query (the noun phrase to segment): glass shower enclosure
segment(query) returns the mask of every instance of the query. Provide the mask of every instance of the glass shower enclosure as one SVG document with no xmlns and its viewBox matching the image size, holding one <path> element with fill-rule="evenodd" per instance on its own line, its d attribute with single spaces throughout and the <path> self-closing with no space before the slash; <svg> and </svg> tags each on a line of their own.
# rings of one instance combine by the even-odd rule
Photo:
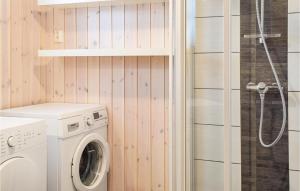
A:
<svg viewBox="0 0 300 191">
<path fill-rule="evenodd" d="M 293 191 L 298 189 L 294 186 L 295 170 L 289 166 L 292 159 L 289 156 L 295 140 L 289 140 L 289 136 L 294 132 L 287 122 L 291 96 L 289 91 L 288 70 L 289 43 L 288 38 L 289 4 L 288 0 L 186 0 L 185 9 L 185 56 L 186 121 L 185 147 L 186 159 L 186 190 L 195 191 Z"/>
</svg>

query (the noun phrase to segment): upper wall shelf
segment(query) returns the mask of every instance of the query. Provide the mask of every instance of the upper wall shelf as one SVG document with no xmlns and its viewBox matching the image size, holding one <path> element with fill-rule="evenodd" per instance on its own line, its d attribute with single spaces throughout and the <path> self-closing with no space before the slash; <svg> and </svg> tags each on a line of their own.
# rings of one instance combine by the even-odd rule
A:
<svg viewBox="0 0 300 191">
<path fill-rule="evenodd" d="M 166 2 L 169 0 L 38 0 L 38 5 L 43 6 L 63 7 L 92 7 L 102 5 L 106 6 L 105 5 L 109 6 L 111 5 L 130 4 L 136 4 L 153 3 L 157 3 Z"/>
<path fill-rule="evenodd" d="M 170 51 L 171 50 L 162 48 L 163 49 L 155 49 L 151 48 L 153 49 L 68 49 L 48 50 L 39 50 L 38 55 L 41 57 L 80 57 L 99 56 L 168 56 L 170 55 Z"/>
</svg>

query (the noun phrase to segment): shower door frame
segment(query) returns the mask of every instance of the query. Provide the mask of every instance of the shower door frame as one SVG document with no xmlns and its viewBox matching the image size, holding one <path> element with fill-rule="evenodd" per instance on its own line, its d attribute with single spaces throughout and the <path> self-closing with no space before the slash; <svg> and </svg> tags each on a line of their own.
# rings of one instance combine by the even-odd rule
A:
<svg viewBox="0 0 300 191">
<path fill-rule="evenodd" d="M 192 10 L 195 6 L 195 0 L 178 0 L 176 2 L 175 33 L 174 38 L 183 42 L 185 46 L 180 46 L 182 43 L 174 43 L 175 47 L 175 57 L 174 61 L 175 65 L 175 78 L 176 92 L 186 92 L 185 95 L 175 101 L 175 115 L 177 120 L 178 121 L 174 124 L 176 144 L 175 148 L 176 152 L 175 159 L 176 163 L 175 164 L 176 180 L 173 184 L 174 191 L 195 191 L 194 172 L 193 157 L 194 153 L 193 144 L 193 111 L 193 82 L 192 78 L 194 61 L 195 61 L 193 52 L 195 39 L 195 18 Z M 231 98 L 231 38 L 232 31 L 231 26 L 231 0 L 224 0 L 224 81 L 224 92 L 223 96 L 224 100 L 224 179 L 224 191 L 231 191 L 231 160 L 231 144 L 232 136 L 231 138 L 232 125 L 231 121 L 232 117 Z M 185 108 L 183 116 L 176 115 L 180 113 L 178 110 L 178 105 Z M 177 173 L 184 171 L 184 175 Z M 193 22 L 188 22 L 190 18 Z M 185 159 L 181 158 L 185 155 Z M 179 2 L 182 2 L 179 7 Z M 182 79 L 185 82 L 182 84 Z M 181 59 L 175 59 L 179 57 Z M 182 22 L 182 17 L 184 18 Z"/>
</svg>

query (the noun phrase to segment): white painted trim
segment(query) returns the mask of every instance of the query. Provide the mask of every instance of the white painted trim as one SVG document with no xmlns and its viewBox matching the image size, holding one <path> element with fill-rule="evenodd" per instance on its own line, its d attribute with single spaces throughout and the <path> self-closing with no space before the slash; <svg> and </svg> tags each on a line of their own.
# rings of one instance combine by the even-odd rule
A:
<svg viewBox="0 0 300 191">
<path fill-rule="evenodd" d="M 169 3 L 169 46 L 171 50 L 170 49 L 169 56 L 169 129 L 168 136 L 169 140 L 168 141 L 169 145 L 168 149 L 169 149 L 168 153 L 169 161 L 169 168 L 168 166 L 169 171 L 168 178 L 169 178 L 168 182 L 169 186 L 169 191 L 173 191 L 176 187 L 174 186 L 175 182 L 175 178 L 176 170 L 174 167 L 176 163 L 175 162 L 174 155 L 175 151 L 174 142 L 175 141 L 174 136 L 174 131 L 175 133 L 174 126 L 174 108 L 173 104 L 174 96 L 174 81 L 173 83 L 174 75 L 174 57 L 173 59 L 174 53 L 174 35 L 173 37 L 174 31 L 174 14 L 175 16 L 174 9 L 174 4 L 176 4 L 176 0 L 170 0 Z"/>
<path fill-rule="evenodd" d="M 151 3 L 155 3 L 168 2 L 168 0 L 38 0 L 38 5 L 40 6 L 44 6 L 63 7 L 85 7 L 104 6 L 120 5 L 125 4 L 138 4 Z"/>
<path fill-rule="evenodd" d="M 172 144 L 173 156 L 173 186 L 172 191 L 185 191 L 186 179 L 186 175 L 185 166 L 186 162 L 185 159 L 186 135 L 185 129 L 186 125 L 185 120 L 185 103 L 186 99 L 185 94 L 185 59 L 186 61 L 185 54 L 185 0 L 175 0 L 174 10 L 175 14 L 174 15 L 175 20 L 174 25 L 174 38 L 173 40 L 175 48 L 174 63 L 174 70 L 173 99 L 173 134 L 172 132 L 173 139 Z"/>
<path fill-rule="evenodd" d="M 39 50 L 38 54 L 40 58 L 41 57 L 78 57 L 85 56 L 83 57 L 94 56 L 169 56 L 170 54 L 170 50 L 168 49 L 62 49 L 60 50 Z"/>
<path fill-rule="evenodd" d="M 185 168 L 185 180 L 186 178 L 185 189 L 187 191 L 195 191 L 194 176 L 195 171 L 194 169 L 195 165 L 194 164 L 194 117 L 193 113 L 195 101 L 194 103 L 194 74 L 195 56 L 194 52 L 195 42 L 195 16 L 196 18 L 195 11 L 196 11 L 195 6 L 196 3 L 195 0 L 186 0 L 185 19 L 186 24 L 185 27 L 186 35 L 185 33 L 186 64 L 185 62 L 186 70 L 186 77 L 185 81 L 186 87 L 186 101 L 185 99 L 186 105 L 186 134 L 185 161 L 186 161 Z"/>
<path fill-rule="evenodd" d="M 231 0 L 224 0 L 224 112 L 224 167 L 224 191 L 231 191 L 231 175 L 232 177 L 231 168 L 231 152 L 232 154 L 231 147 L 231 129 L 231 92 Z"/>
</svg>

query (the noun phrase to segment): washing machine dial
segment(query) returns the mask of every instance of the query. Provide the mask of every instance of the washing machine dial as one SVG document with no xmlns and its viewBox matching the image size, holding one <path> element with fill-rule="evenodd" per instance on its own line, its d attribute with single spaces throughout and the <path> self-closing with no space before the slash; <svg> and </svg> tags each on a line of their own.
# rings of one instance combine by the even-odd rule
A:
<svg viewBox="0 0 300 191">
<path fill-rule="evenodd" d="M 94 123 L 93 119 L 89 117 L 86 118 L 86 123 L 88 126 L 92 126 Z"/>
<path fill-rule="evenodd" d="M 15 147 L 16 145 L 16 141 L 15 137 L 11 136 L 7 139 L 7 143 L 9 147 Z"/>
</svg>

